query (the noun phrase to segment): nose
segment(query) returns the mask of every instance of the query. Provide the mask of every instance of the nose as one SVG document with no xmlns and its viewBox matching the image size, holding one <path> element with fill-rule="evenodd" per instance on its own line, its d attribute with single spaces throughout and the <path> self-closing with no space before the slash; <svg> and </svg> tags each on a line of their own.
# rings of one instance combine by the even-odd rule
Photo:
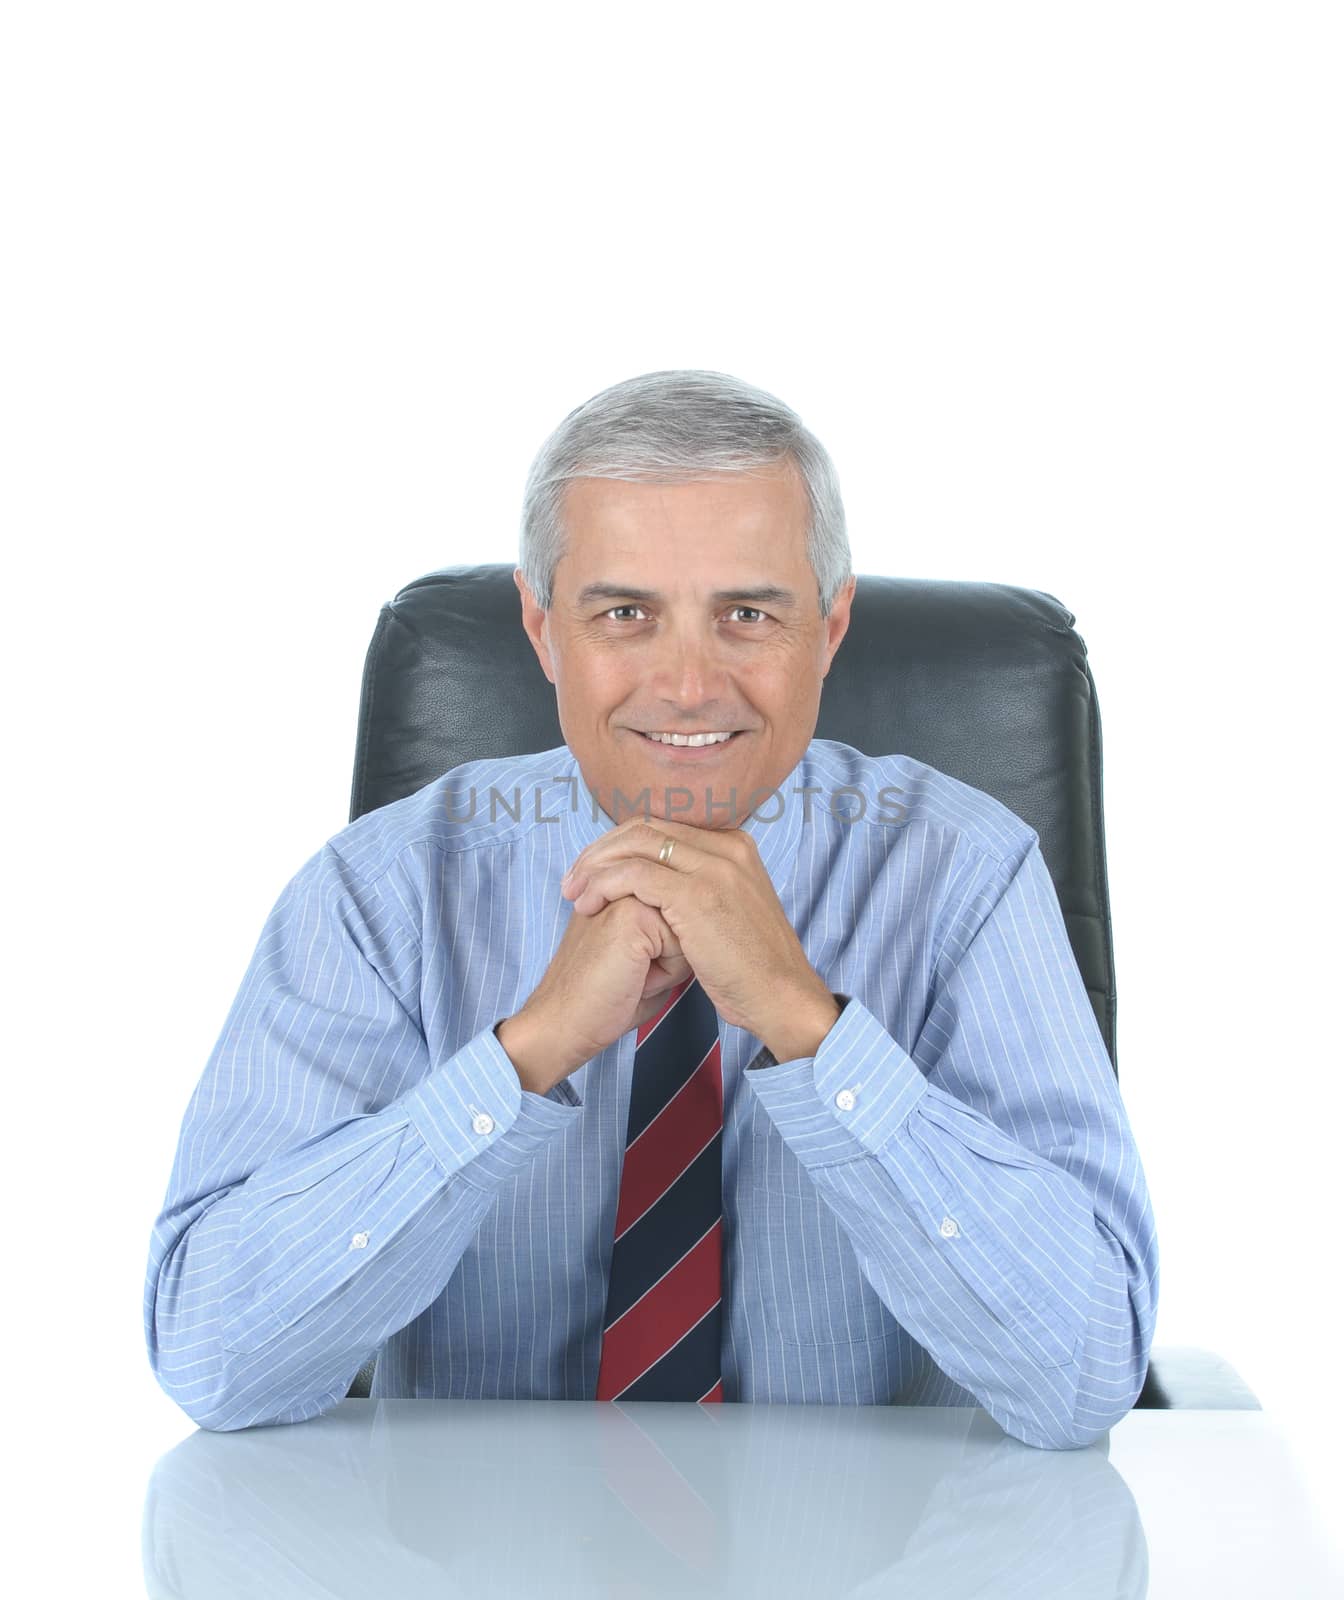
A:
<svg viewBox="0 0 1344 1600">
<path fill-rule="evenodd" d="M 716 638 L 712 630 L 692 624 L 675 625 L 669 624 L 654 643 L 645 686 L 652 696 L 683 712 L 712 708 L 716 703 L 727 707 L 736 703 L 720 639 Z"/>
</svg>

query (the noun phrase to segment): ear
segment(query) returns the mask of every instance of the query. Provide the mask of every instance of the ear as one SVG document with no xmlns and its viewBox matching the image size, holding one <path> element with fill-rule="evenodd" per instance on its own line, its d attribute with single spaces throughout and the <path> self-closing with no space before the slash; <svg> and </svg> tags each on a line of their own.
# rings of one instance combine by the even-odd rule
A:
<svg viewBox="0 0 1344 1600">
<path fill-rule="evenodd" d="M 827 628 L 823 672 L 823 678 L 827 675 L 835 654 L 849 627 L 852 601 L 856 589 L 857 575 L 851 575 L 835 596 L 829 615 L 826 619 Z"/>
<path fill-rule="evenodd" d="M 513 577 L 520 594 L 523 626 L 538 658 L 541 667 L 548 681 L 553 684 L 556 680 L 552 664 L 546 624 L 548 614 L 538 604 L 523 575 L 521 568 L 515 568 Z"/>
</svg>

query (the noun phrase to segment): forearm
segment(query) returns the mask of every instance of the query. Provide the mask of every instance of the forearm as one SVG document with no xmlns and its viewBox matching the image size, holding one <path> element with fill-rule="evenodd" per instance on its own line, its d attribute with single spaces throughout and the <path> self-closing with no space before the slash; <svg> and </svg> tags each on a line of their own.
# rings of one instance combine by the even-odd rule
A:
<svg viewBox="0 0 1344 1600">
<path fill-rule="evenodd" d="M 884 1151 L 813 1171 L 813 1182 L 846 1231 L 861 1269 L 890 1311 L 947 1375 L 970 1392 L 1005 1430 L 1033 1445 L 1055 1447 L 1087 1442 L 1074 1436 L 1079 1352 L 1091 1314 L 1092 1213 L 1051 1175 L 990 1166 L 962 1183 L 948 1184 L 954 1159 L 945 1148 L 935 1162 L 918 1132 L 911 1132 Z"/>
<path fill-rule="evenodd" d="M 759 1036 L 776 1063 L 785 1063 L 802 1058 L 815 1056 L 824 1038 L 840 1017 L 844 1004 L 818 980 L 813 989 L 782 1004 L 775 1015 L 763 1025 Z"/>
<path fill-rule="evenodd" d="M 335 1174 L 284 1198 L 288 1162 L 254 1178 L 207 1210 L 176 1244 L 160 1270 L 150 1318 L 151 1356 L 161 1386 L 201 1427 L 220 1430 L 307 1419 L 337 1405 L 368 1353 L 411 1319 L 445 1284 L 474 1234 L 490 1197 L 461 1181 L 446 1186 L 422 1141 L 405 1129 L 390 1133 Z"/>
<path fill-rule="evenodd" d="M 1138 1261 L 1131 1275 L 1120 1240 L 1094 1212 L 1089 1189 L 1074 1175 L 1014 1141 L 987 1118 L 929 1084 L 917 1066 L 861 1006 L 848 1007 L 817 1058 L 747 1073 L 774 1122 L 845 1229 L 862 1271 L 893 1315 L 950 1377 L 970 1391 L 1007 1431 L 1031 1444 L 1062 1448 L 1085 1443 L 1127 1411 L 1142 1380 L 1155 1310 L 1156 1251 L 1149 1224 L 1129 1210 L 1117 1224 Z"/>
<path fill-rule="evenodd" d="M 223 1430 L 313 1417 L 339 1403 L 368 1353 L 413 1319 L 445 1286 L 476 1232 L 499 1183 L 533 1157 L 575 1112 L 567 1106 L 523 1092 L 505 1055 L 478 1039 L 382 1112 L 357 1118 L 262 1163 L 213 1201 L 207 1197 L 221 1186 L 179 1164 L 154 1233 L 145 1298 L 146 1333 L 152 1365 L 163 1388 L 200 1426 Z M 189 1126 L 181 1149 L 194 1148 Z"/>
</svg>

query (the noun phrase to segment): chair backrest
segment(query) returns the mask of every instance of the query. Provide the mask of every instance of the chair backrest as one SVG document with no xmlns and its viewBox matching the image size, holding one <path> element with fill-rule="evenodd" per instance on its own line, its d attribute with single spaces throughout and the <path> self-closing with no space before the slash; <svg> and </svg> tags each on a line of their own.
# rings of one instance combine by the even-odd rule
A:
<svg viewBox="0 0 1344 1600">
<path fill-rule="evenodd" d="M 873 754 L 909 754 L 992 795 L 1037 830 L 1077 961 L 1114 1069 L 1116 1005 L 1103 829 L 1101 727 L 1095 688 L 1073 614 L 1050 594 L 1010 585 L 859 575 L 848 632 L 824 681 L 816 733 Z M 524 633 L 511 563 L 441 568 L 406 585 L 383 607 L 365 660 L 350 819 L 412 793 L 461 762 L 551 748 L 563 742 L 553 692 Z"/>
<path fill-rule="evenodd" d="M 848 630 L 824 683 L 815 735 L 848 743 L 868 754 L 907 753 L 988 793 L 1036 829 L 1057 892 L 1070 942 L 1114 1070 L 1116 1001 L 1103 829 L 1101 727 L 1095 688 L 1073 614 L 1050 594 L 1011 585 L 859 575 Z M 512 563 L 438 569 L 407 584 L 382 608 L 365 661 L 350 812 L 351 820 L 414 792 L 461 762 L 548 749 L 563 743 L 554 694 L 523 631 Z M 372 1358 L 349 1392 L 367 1394 Z"/>
</svg>

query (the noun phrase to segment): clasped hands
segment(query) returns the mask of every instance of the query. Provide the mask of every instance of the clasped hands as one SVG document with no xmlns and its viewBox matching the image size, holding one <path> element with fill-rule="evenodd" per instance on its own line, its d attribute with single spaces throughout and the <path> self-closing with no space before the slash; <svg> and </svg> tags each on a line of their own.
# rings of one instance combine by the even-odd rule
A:
<svg viewBox="0 0 1344 1600">
<path fill-rule="evenodd" d="M 720 1018 L 760 1038 L 779 1063 L 814 1054 L 840 1013 L 840 1006 L 810 963 L 786 916 L 751 835 L 739 829 L 713 830 L 665 819 L 632 818 L 609 830 L 582 851 L 560 885 L 576 915 L 593 916 L 622 896 L 631 895 L 659 912 Z M 670 837 L 674 842 L 669 859 L 658 860 Z"/>
</svg>

